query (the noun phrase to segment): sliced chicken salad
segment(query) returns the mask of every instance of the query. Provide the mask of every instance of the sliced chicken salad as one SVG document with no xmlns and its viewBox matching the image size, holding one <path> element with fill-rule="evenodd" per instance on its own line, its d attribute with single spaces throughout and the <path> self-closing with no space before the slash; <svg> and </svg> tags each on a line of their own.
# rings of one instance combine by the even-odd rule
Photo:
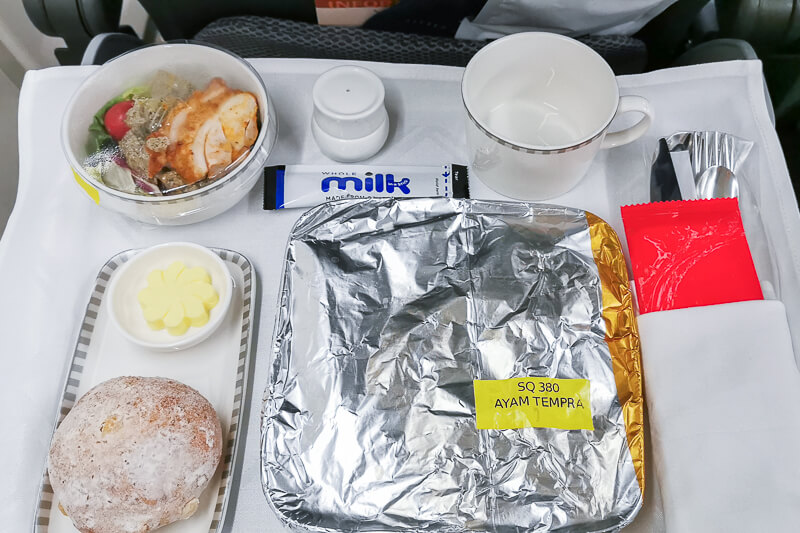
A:
<svg viewBox="0 0 800 533">
<path fill-rule="evenodd" d="M 257 98 L 252 93 L 231 88 L 220 78 L 213 78 L 202 90 L 168 71 L 159 71 L 146 86 L 131 88 L 108 102 L 96 113 L 90 126 L 84 167 L 97 180 L 112 188 L 126 193 L 148 195 L 171 195 L 184 193 L 201 188 L 221 178 L 245 158 L 256 141 L 259 131 Z"/>
</svg>

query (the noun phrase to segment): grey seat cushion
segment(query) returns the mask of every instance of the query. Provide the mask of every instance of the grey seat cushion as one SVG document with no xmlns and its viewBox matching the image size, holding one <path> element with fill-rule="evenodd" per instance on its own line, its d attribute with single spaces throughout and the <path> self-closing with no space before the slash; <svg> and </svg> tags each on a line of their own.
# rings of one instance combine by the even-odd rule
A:
<svg viewBox="0 0 800 533">
<path fill-rule="evenodd" d="M 459 40 L 452 38 L 373 30 L 359 28 L 326 26 L 266 17 L 239 16 L 219 19 L 203 28 L 194 39 L 226 48 L 244 57 L 271 57 L 316 58 L 465 66 L 471 57 L 488 42 Z M 643 42 L 627 36 L 591 36 L 580 39 L 603 56 L 618 74 L 641 72 L 646 64 L 646 49 Z"/>
</svg>

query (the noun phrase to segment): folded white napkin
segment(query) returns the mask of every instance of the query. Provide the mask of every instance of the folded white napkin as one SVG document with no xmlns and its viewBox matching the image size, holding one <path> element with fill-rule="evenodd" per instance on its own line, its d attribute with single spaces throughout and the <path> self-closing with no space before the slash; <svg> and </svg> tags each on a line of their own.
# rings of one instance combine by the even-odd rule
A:
<svg viewBox="0 0 800 533">
<path fill-rule="evenodd" d="M 667 532 L 693 533 L 736 532 L 800 532 L 800 374 L 795 363 L 784 306 L 779 301 L 753 301 L 645 314 L 639 318 L 647 405 L 649 413 L 655 463 L 663 500 Z"/>
</svg>

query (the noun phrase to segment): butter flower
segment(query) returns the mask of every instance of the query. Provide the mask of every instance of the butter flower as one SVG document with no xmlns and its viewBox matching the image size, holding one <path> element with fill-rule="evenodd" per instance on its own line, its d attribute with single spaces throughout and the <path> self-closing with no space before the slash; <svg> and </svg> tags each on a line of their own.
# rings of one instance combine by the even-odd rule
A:
<svg viewBox="0 0 800 533">
<path fill-rule="evenodd" d="M 190 326 L 201 327 L 209 321 L 209 311 L 219 302 L 219 296 L 211 284 L 211 278 L 203 267 L 186 268 L 182 262 L 175 261 L 165 270 L 154 270 L 147 277 L 148 286 L 138 293 L 138 299 L 146 321 L 153 330 L 160 330 L 166 328 L 169 334 L 176 336 L 185 334 Z"/>
</svg>

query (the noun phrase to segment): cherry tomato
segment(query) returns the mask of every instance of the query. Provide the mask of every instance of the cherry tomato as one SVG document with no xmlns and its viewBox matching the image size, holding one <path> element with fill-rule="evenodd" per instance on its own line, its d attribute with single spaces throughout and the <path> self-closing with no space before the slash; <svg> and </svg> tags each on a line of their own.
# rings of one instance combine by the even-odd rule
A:
<svg viewBox="0 0 800 533">
<path fill-rule="evenodd" d="M 124 120 L 127 113 L 134 104 L 133 100 L 128 100 L 117 103 L 110 107 L 104 116 L 104 125 L 109 134 L 115 141 L 119 141 L 130 129 Z"/>
</svg>

